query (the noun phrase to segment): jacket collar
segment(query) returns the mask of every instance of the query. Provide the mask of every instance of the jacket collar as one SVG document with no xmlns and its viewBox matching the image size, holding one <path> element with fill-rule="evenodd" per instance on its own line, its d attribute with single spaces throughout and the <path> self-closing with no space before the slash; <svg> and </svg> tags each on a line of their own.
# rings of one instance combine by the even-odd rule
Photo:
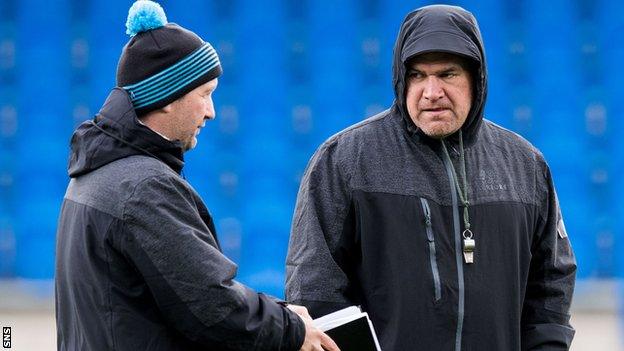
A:
<svg viewBox="0 0 624 351">
<path fill-rule="evenodd" d="M 112 90 L 101 109 L 94 119 L 82 123 L 73 134 L 71 141 L 71 152 L 68 171 L 70 177 L 76 177 L 90 172 L 109 163 L 122 158 L 135 155 L 147 155 L 158 159 L 166 164 L 176 172 L 180 173 L 184 165 L 183 151 L 181 143 L 167 140 L 141 123 L 139 121 L 130 99 L 126 91 L 117 87 Z"/>
</svg>

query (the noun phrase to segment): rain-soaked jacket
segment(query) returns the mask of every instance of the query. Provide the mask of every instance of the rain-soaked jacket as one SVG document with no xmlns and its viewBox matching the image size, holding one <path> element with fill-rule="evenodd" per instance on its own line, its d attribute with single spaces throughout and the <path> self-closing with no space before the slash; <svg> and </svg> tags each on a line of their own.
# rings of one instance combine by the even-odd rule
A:
<svg viewBox="0 0 624 351">
<path fill-rule="evenodd" d="M 221 253 L 210 214 L 197 193 L 179 174 L 184 164 L 180 143 L 168 141 L 138 122 L 127 92 L 117 87 L 112 92 L 95 120 L 83 123 L 72 136 L 69 174 L 71 178 L 62 206 L 57 234 L 56 295 L 57 343 L 60 350 L 298 350 L 303 342 L 306 328 L 300 318 L 268 297 L 260 294 L 234 281 L 237 266 Z"/>
<path fill-rule="evenodd" d="M 369 313 L 384 351 L 449 350 L 567 350 L 575 333 L 569 323 L 569 311 L 575 280 L 576 263 L 562 219 L 550 171 L 541 153 L 521 137 L 483 118 L 487 87 L 487 73 L 482 40 L 474 16 L 459 7 L 430 6 L 411 12 L 405 19 L 396 42 L 393 65 L 395 101 L 390 109 L 342 131 L 322 144 L 309 162 L 298 194 L 287 261 L 287 299 L 305 305 L 314 317 L 353 304 L 360 305 Z M 473 63 L 473 101 L 469 115 L 462 128 L 468 190 L 469 216 L 476 246 L 473 264 L 465 263 L 463 257 L 463 209 L 453 177 L 453 168 L 460 170 L 459 132 L 444 139 L 451 156 L 445 156 L 441 140 L 429 138 L 413 124 L 406 110 L 406 64 L 413 56 L 432 51 L 441 51 L 463 56 Z"/>
</svg>

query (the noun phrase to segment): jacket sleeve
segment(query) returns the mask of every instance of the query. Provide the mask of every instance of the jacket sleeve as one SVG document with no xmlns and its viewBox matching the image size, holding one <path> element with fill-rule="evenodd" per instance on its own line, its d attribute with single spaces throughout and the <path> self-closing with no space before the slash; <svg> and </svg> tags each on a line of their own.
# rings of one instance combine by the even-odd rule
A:
<svg viewBox="0 0 624 351">
<path fill-rule="evenodd" d="M 238 267 L 220 252 L 213 235 L 203 221 L 195 205 L 191 191 L 181 180 L 169 175 L 150 177 L 137 185 L 124 206 L 123 216 L 125 228 L 118 247 L 144 279 L 164 319 L 187 338 L 210 349 L 243 350 L 298 350 L 304 342 L 305 326 L 298 316 L 263 294 L 259 294 L 234 280 Z"/>
<path fill-rule="evenodd" d="M 543 162 L 542 171 L 543 176 L 538 176 L 536 188 L 542 199 L 537 228 L 532 245 L 532 256 L 522 315 L 522 350 L 568 350 L 575 332 L 569 322 L 570 316 L 569 312 L 575 283 L 576 262 L 564 224 L 550 172 L 547 165 Z"/>
<path fill-rule="evenodd" d="M 310 161 L 303 176 L 298 195 L 292 225 L 287 260 L 286 296 L 289 302 L 306 306 L 314 318 L 354 304 L 347 272 L 347 259 L 349 252 L 344 233 L 349 231 L 347 223 L 350 219 L 350 192 L 347 185 L 348 180 L 335 154 L 335 145 L 328 141 L 318 149 Z"/>
</svg>

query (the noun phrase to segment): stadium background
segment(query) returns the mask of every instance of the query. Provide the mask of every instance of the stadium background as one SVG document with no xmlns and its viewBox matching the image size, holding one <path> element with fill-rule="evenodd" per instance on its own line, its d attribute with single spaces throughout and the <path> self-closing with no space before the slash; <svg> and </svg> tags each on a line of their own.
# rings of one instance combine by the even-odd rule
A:
<svg viewBox="0 0 624 351">
<path fill-rule="evenodd" d="M 330 0 L 255 0 L 161 1 L 169 20 L 191 29 L 213 44 L 219 53 L 224 71 L 214 97 L 218 116 L 203 129 L 197 148 L 186 154 L 185 176 L 202 196 L 213 214 L 225 253 L 239 265 L 239 280 L 257 289 L 283 297 L 284 265 L 290 224 L 300 177 L 312 153 L 323 140 L 349 125 L 388 107 L 392 103 L 391 67 L 392 49 L 401 22 L 407 11 L 434 1 Z M 624 148 L 617 142 L 623 129 L 624 75 L 624 0 L 467 0 L 445 2 L 465 7 L 476 15 L 484 38 L 489 71 L 489 92 L 486 117 L 528 139 L 545 154 L 553 173 L 567 228 L 577 256 L 579 285 L 574 303 L 581 312 L 613 315 L 618 307 L 618 279 L 622 277 L 624 261 L 621 224 L 624 217 L 623 182 L 617 180 L 624 169 Z M 0 323 L 19 311 L 50 311 L 53 294 L 55 230 L 58 213 L 67 182 L 68 142 L 75 126 L 96 114 L 113 85 L 117 60 L 126 41 L 125 20 L 131 0 L 0 0 Z"/>
</svg>

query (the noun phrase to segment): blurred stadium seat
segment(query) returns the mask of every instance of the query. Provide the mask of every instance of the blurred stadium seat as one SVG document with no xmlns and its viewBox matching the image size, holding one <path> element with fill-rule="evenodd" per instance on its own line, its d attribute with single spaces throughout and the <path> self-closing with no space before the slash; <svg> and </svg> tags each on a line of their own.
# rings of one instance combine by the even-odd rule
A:
<svg viewBox="0 0 624 351">
<path fill-rule="evenodd" d="M 215 97 L 217 116 L 201 133 L 199 147 L 186 155 L 185 176 L 203 197 L 213 214 L 225 252 L 240 265 L 240 280 L 274 295 L 282 296 L 286 247 L 299 179 L 312 153 L 323 140 L 345 127 L 390 106 L 392 101 L 391 66 L 392 48 L 401 21 L 409 9 L 434 1 L 407 2 L 357 1 L 255 1 L 251 0 L 179 1 L 161 1 L 171 19 L 201 33 L 218 49 L 225 70 Z M 580 263 L 579 278 L 613 278 L 622 276 L 624 259 L 615 253 L 621 250 L 624 184 L 617 179 L 624 169 L 624 148 L 617 142 L 624 127 L 622 63 L 624 59 L 624 4 L 619 0 L 539 1 L 490 0 L 481 2 L 449 1 L 473 11 L 481 24 L 489 62 L 490 88 L 486 117 L 516 132 L 540 148 L 551 165 L 568 229 Z M 42 0 L 1 0 L 0 13 L 0 277 L 52 279 L 56 219 L 66 183 L 68 144 L 72 128 L 96 112 L 114 84 L 118 56 L 127 39 L 124 26 L 128 0 L 61 0 L 52 5 Z"/>
</svg>

